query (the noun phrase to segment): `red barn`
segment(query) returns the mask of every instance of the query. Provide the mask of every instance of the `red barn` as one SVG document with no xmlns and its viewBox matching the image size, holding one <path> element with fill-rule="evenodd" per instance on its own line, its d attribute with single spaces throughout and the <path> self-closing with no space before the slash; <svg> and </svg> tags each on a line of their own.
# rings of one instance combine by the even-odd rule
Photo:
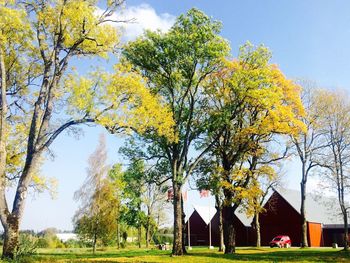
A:
<svg viewBox="0 0 350 263">
<path fill-rule="evenodd" d="M 267 211 L 260 215 L 261 239 L 261 244 L 267 246 L 273 237 L 279 235 L 289 235 L 292 241 L 292 246 L 300 246 L 301 240 L 301 229 L 302 221 L 300 213 L 301 196 L 300 192 L 291 190 L 275 190 L 264 206 Z M 317 247 L 322 246 L 331 246 L 334 241 L 340 246 L 343 244 L 341 232 L 342 222 L 336 200 L 318 196 L 309 195 L 306 196 L 306 216 L 308 228 L 308 238 L 309 246 Z"/>
<path fill-rule="evenodd" d="M 186 223 L 186 245 L 188 245 L 188 224 L 190 227 L 190 246 L 209 246 L 209 229 L 211 226 L 211 242 L 212 246 L 219 246 L 220 239 L 219 228 L 219 214 L 215 207 L 203 206 L 194 206 L 194 210 L 189 219 Z M 236 246 L 247 246 L 255 242 L 252 239 L 252 229 L 250 225 L 252 218 L 247 218 L 246 214 L 236 210 L 235 226 L 236 234 Z"/>
</svg>

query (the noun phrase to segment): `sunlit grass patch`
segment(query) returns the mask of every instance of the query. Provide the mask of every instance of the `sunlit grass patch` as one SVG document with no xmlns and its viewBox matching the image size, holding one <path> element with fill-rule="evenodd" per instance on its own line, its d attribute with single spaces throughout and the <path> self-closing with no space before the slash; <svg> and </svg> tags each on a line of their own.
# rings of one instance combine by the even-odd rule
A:
<svg viewBox="0 0 350 263">
<path fill-rule="evenodd" d="M 57 249 L 40 249 L 37 255 L 24 259 L 19 262 L 60 263 L 65 263 L 94 262 L 98 263 L 109 262 L 123 262 L 127 263 L 131 262 L 140 263 L 166 263 L 170 262 L 179 263 L 185 262 L 194 263 L 204 263 L 215 262 L 219 263 L 238 262 L 238 263 L 257 262 L 261 263 L 268 262 L 350 262 L 350 254 L 339 249 L 323 248 L 316 249 L 314 248 L 305 249 L 295 248 L 283 249 L 262 247 L 264 248 L 253 248 L 249 247 L 237 249 L 235 255 L 226 255 L 216 249 L 210 250 L 205 247 L 196 247 L 187 254 L 189 255 L 174 257 L 171 256 L 171 251 L 163 251 L 156 249 L 140 249 L 133 247 L 132 248 L 122 249 L 111 248 L 99 249 L 94 256 L 91 249 L 81 248 Z"/>
</svg>

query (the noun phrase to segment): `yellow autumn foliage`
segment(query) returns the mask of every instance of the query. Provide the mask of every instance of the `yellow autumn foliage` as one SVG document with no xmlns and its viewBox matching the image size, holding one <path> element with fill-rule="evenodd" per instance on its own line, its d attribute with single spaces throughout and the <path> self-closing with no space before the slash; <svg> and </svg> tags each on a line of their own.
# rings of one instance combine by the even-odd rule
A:
<svg viewBox="0 0 350 263">
<path fill-rule="evenodd" d="M 146 79 L 136 72 L 131 70 L 130 64 L 117 64 L 114 73 L 109 73 L 98 71 L 91 74 L 90 77 L 80 77 L 76 75 L 71 75 L 66 79 L 65 84 L 66 89 L 70 92 L 69 103 L 69 114 L 81 115 L 81 113 L 88 113 L 90 117 L 96 119 L 96 122 L 113 132 L 134 130 L 140 133 L 144 133 L 151 129 L 156 131 L 159 136 L 164 136 L 171 141 L 176 140 L 176 136 L 173 130 L 174 122 L 168 106 L 162 100 L 160 96 L 151 94 L 149 89 L 146 86 Z"/>
<path fill-rule="evenodd" d="M 48 2 L 46 6 L 37 13 L 37 23 L 42 25 L 46 30 L 46 34 L 41 34 L 39 37 L 41 38 L 42 42 L 41 48 L 45 50 L 50 48 L 48 36 L 56 37 L 58 34 L 63 40 L 63 48 L 69 49 L 75 46 L 79 46 L 80 54 L 87 54 L 98 55 L 107 59 L 108 53 L 119 43 L 119 34 L 116 28 L 112 25 L 107 23 L 103 23 L 99 13 L 97 11 L 97 1 L 92 0 L 86 1 L 68 1 L 58 0 L 56 1 Z"/>
<path fill-rule="evenodd" d="M 268 63 L 271 57 L 270 51 L 264 46 L 255 47 L 249 43 L 241 47 L 239 57 L 233 60 L 223 60 L 224 67 L 216 74 L 211 77 L 207 84 L 207 90 L 211 100 L 210 114 L 212 115 L 211 133 L 219 139 L 213 152 L 220 158 L 222 163 L 226 164 L 222 172 L 222 186 L 226 195 L 226 204 L 246 200 L 253 201 L 252 197 L 259 195 L 261 191 L 255 179 L 259 176 L 274 176 L 275 172 L 270 166 L 258 166 L 251 160 L 261 158 L 266 152 L 267 144 L 275 134 L 297 136 L 306 130 L 305 124 L 301 121 L 301 117 L 305 115 L 304 108 L 300 96 L 301 88 L 286 77 L 276 65 Z"/>
</svg>

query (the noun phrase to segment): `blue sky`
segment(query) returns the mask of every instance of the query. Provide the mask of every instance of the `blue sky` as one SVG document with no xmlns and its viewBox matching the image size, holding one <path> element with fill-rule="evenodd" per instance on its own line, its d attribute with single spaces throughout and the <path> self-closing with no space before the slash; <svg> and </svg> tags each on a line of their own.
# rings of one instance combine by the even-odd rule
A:
<svg viewBox="0 0 350 263">
<path fill-rule="evenodd" d="M 233 1 L 191 0 L 181 1 L 169 0 L 147 1 L 131 0 L 127 2 L 125 12 L 129 18 L 136 18 L 136 23 L 125 28 L 125 40 L 131 39 L 138 35 L 145 27 L 152 29 L 160 28 L 165 31 L 170 27 L 176 16 L 185 12 L 192 7 L 196 7 L 223 23 L 222 35 L 230 41 L 233 56 L 237 55 L 238 47 L 248 40 L 254 44 L 264 44 L 273 51 L 273 62 L 279 65 L 288 78 L 306 78 L 317 82 L 319 86 L 330 88 L 341 88 L 348 89 L 350 85 L 350 14 L 350 1 L 300 0 L 291 1 L 283 0 L 257 0 Z M 99 134 L 105 131 L 100 128 L 84 127 L 84 136 L 77 140 L 64 134 L 54 142 L 52 149 L 56 156 L 53 161 L 49 160 L 45 163 L 42 170 L 43 174 L 57 178 L 59 183 L 57 198 L 53 200 L 46 194 L 29 196 L 21 228 L 39 230 L 49 227 L 56 227 L 60 229 L 72 229 L 71 219 L 78 205 L 72 199 L 74 191 L 78 189 L 84 180 L 88 157 L 96 148 Z M 125 162 L 118 153 L 118 148 L 122 143 L 122 139 L 107 134 L 107 141 L 110 163 L 118 162 Z M 290 162 L 285 165 L 287 187 L 297 188 L 299 183 L 299 172 L 298 165 L 294 162 Z M 188 196 L 192 203 L 208 204 L 209 200 L 201 200 L 198 193 L 192 191 Z M 83 61 L 78 61 L 73 64 L 78 67 L 83 66 Z M 310 187 L 316 183 L 311 180 Z"/>
</svg>

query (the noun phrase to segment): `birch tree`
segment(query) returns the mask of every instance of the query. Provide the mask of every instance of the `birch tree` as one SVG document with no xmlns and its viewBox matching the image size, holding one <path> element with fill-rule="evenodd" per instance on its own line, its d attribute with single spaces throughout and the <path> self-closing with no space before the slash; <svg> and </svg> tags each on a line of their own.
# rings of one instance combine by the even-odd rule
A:
<svg viewBox="0 0 350 263">
<path fill-rule="evenodd" d="M 112 182 L 108 176 L 109 168 L 107 164 L 107 153 L 105 137 L 101 135 L 96 149 L 90 156 L 88 160 L 87 176 L 81 188 L 74 193 L 74 199 L 81 203 L 79 208 L 74 217 L 75 231 L 86 240 L 92 240 L 93 252 L 95 254 L 98 241 L 102 240 L 106 242 L 115 236 L 117 226 L 118 210 L 121 200 L 116 196 L 112 186 Z"/>
</svg>

